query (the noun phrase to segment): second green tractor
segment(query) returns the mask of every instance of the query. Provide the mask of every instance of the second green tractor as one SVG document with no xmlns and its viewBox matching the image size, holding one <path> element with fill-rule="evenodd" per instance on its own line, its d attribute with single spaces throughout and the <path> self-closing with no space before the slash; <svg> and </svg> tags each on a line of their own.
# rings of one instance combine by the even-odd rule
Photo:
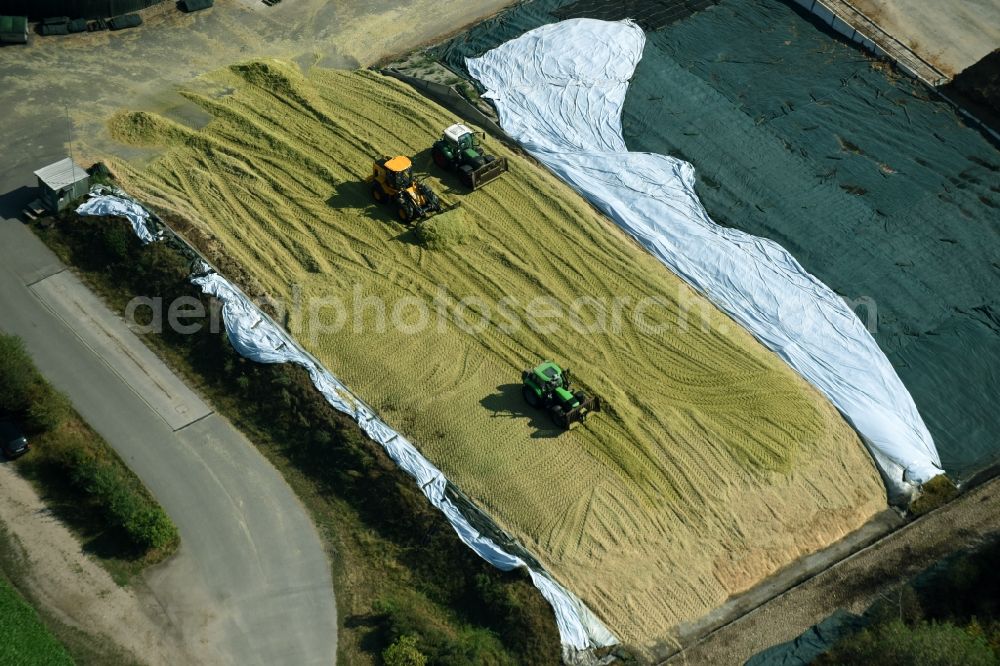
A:
<svg viewBox="0 0 1000 666">
<path fill-rule="evenodd" d="M 454 124 L 444 130 L 442 137 L 432 145 L 432 157 L 437 166 L 448 171 L 457 171 L 461 182 L 467 187 L 474 190 L 498 178 L 508 170 L 507 158 L 494 156 L 486 153 L 479 141 L 475 132 L 464 124 Z"/>
<path fill-rule="evenodd" d="M 535 367 L 522 372 L 522 393 L 527 403 L 533 407 L 546 410 L 558 426 L 567 429 L 574 423 L 585 421 L 589 413 L 601 411 L 602 407 L 601 399 L 597 396 L 588 396 L 584 391 L 570 391 L 569 369 L 564 370 L 553 361 L 546 361 Z"/>
</svg>

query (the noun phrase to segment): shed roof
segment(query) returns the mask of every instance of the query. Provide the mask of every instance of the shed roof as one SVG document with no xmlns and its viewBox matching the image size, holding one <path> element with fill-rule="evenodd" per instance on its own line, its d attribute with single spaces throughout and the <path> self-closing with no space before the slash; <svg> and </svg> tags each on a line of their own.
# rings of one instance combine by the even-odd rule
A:
<svg viewBox="0 0 1000 666">
<path fill-rule="evenodd" d="M 54 190 L 58 190 L 73 184 L 88 177 L 87 172 L 81 167 L 73 162 L 71 158 L 66 158 L 57 162 L 47 166 L 34 172 L 37 177 L 47 186 Z"/>
</svg>

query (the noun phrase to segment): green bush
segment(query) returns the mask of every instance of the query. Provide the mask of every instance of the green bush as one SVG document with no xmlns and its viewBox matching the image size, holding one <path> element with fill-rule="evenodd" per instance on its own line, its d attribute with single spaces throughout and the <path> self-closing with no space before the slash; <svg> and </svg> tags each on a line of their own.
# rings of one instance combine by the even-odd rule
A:
<svg viewBox="0 0 1000 666">
<path fill-rule="evenodd" d="M 55 430 L 69 418 L 73 410 L 68 399 L 63 393 L 56 391 L 47 385 L 39 383 L 35 387 L 33 398 L 28 406 L 25 418 L 25 427 L 32 431 L 43 432 Z"/>
<path fill-rule="evenodd" d="M 483 628 L 466 625 L 446 625 L 441 623 L 428 599 L 419 594 L 376 601 L 374 608 L 381 618 L 387 641 L 394 644 L 408 637 L 419 637 L 421 652 L 429 663 L 451 666 L 477 666 L 481 664 L 505 665 L 519 663 L 547 663 L 532 659 L 525 661 L 513 659 L 495 632 Z"/>
<path fill-rule="evenodd" d="M 954 498 L 958 491 L 953 482 L 944 474 L 940 474 L 922 485 L 918 495 L 909 505 L 909 510 L 916 516 L 922 515 L 941 506 Z"/>
<path fill-rule="evenodd" d="M 136 545 L 145 550 L 158 550 L 173 545 L 179 538 L 175 526 L 160 506 L 154 502 L 136 480 L 116 461 L 102 460 L 78 448 L 70 449 L 64 462 L 68 467 L 69 477 L 78 488 L 95 498 L 104 509 L 108 520 L 125 531 Z"/>
<path fill-rule="evenodd" d="M 0 411 L 14 415 L 30 433 L 39 433 L 55 430 L 68 418 L 72 411 L 69 401 L 63 394 L 53 389 L 37 371 L 21 340 L 14 336 L 0 334 Z"/>
<path fill-rule="evenodd" d="M 0 334 L 0 410 L 12 412 L 21 412 L 28 406 L 29 398 L 29 391 L 34 380 L 34 368 L 21 340 L 15 336 Z"/>
<path fill-rule="evenodd" d="M 104 246 L 105 251 L 110 260 L 114 262 L 122 262 L 128 255 L 128 248 L 131 232 L 120 224 L 108 224 L 103 227 L 101 236 Z"/>
<path fill-rule="evenodd" d="M 427 662 L 427 657 L 421 653 L 417 647 L 417 637 L 414 635 L 405 635 L 400 637 L 381 653 L 386 666 L 424 666 Z"/>
<path fill-rule="evenodd" d="M 911 627 L 897 619 L 871 629 L 865 629 L 839 644 L 837 648 L 820 660 L 820 664 L 877 664 L 881 666 L 912 666 L 918 664 L 922 666 L 998 666 L 1000 660 L 983 636 L 948 623 L 921 622 Z"/>
</svg>

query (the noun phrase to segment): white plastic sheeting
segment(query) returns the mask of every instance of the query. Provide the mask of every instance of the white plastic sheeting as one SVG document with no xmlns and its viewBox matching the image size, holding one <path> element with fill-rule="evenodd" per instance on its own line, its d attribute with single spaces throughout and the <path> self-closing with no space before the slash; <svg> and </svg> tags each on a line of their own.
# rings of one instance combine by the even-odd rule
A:
<svg viewBox="0 0 1000 666">
<path fill-rule="evenodd" d="M 908 392 L 864 325 L 839 296 L 809 273 L 778 243 L 714 224 L 696 196 L 694 168 L 682 160 L 657 154 L 628 152 L 621 130 L 621 114 L 630 78 L 643 53 L 645 34 L 635 23 L 576 19 L 540 27 L 466 62 L 470 73 L 482 83 L 497 108 L 502 128 L 538 159 L 597 206 L 668 267 L 751 332 L 830 399 L 862 437 L 881 470 L 893 497 L 910 496 L 914 486 L 942 473 L 937 450 Z M 662 91 L 668 95 L 685 91 Z"/>
<path fill-rule="evenodd" d="M 90 198 L 76 209 L 76 214 L 92 216 L 115 216 L 124 218 L 129 221 L 136 236 L 145 244 L 158 239 L 161 235 L 156 229 L 147 210 L 120 190 L 116 188 L 100 185 L 95 185 L 89 192 Z"/>
<path fill-rule="evenodd" d="M 418 451 L 412 443 L 385 423 L 366 405 L 259 309 L 236 287 L 224 277 L 211 271 L 206 263 L 191 282 L 223 303 L 223 320 L 230 342 L 240 355 L 260 363 L 296 363 L 307 370 L 313 383 L 332 407 L 354 419 L 369 437 L 380 444 L 397 465 L 413 478 L 430 502 L 444 514 L 462 541 L 489 563 L 505 571 L 521 567 L 528 569 L 532 581 L 554 610 L 565 662 L 570 663 L 603 663 L 589 652 L 595 648 L 614 646 L 619 642 L 579 599 L 556 582 L 543 570 L 529 565 L 524 559 L 508 552 L 475 528 L 446 493 L 447 478 Z M 107 195 L 103 189 L 94 188 L 91 193 L 93 198 L 76 210 L 79 215 L 114 215 L 128 219 L 137 235 L 147 243 L 160 237 L 150 222 L 152 216 L 145 208 L 121 191 L 108 188 L 115 194 Z"/>
</svg>

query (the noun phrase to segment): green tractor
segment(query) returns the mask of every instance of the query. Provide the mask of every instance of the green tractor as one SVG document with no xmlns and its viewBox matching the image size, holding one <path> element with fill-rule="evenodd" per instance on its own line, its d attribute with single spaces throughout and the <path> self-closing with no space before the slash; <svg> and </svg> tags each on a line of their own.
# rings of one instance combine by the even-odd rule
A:
<svg viewBox="0 0 1000 666">
<path fill-rule="evenodd" d="M 574 422 L 584 422 L 589 413 L 600 411 L 602 407 L 600 398 L 596 396 L 588 396 L 582 391 L 570 392 L 569 370 L 564 370 L 552 361 L 546 361 L 532 369 L 525 370 L 522 374 L 523 385 L 522 390 L 526 402 L 532 407 L 547 410 L 557 425 L 567 430 Z"/>
<path fill-rule="evenodd" d="M 455 124 L 444 130 L 442 138 L 435 142 L 432 149 L 432 157 L 437 166 L 448 171 L 458 171 L 461 183 L 474 190 L 499 177 L 508 170 L 507 158 L 490 155 L 485 153 L 473 130 L 462 124 Z"/>
</svg>

